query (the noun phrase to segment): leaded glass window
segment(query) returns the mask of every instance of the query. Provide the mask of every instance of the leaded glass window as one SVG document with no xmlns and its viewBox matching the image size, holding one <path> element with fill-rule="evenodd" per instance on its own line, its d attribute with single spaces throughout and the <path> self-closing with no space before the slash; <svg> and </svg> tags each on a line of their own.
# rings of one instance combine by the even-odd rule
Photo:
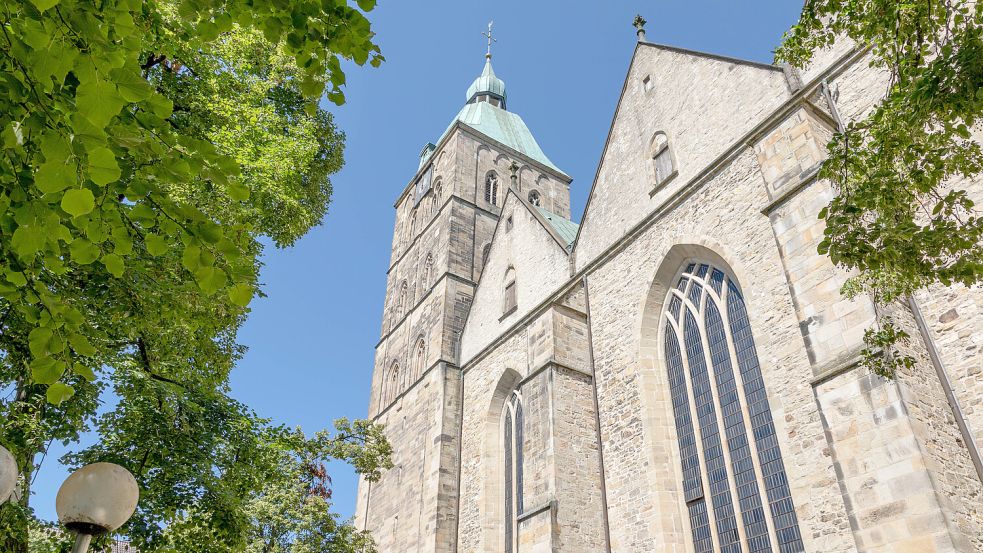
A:
<svg viewBox="0 0 983 553">
<path fill-rule="evenodd" d="M 498 185 L 498 178 L 496 173 L 492 172 L 486 176 L 485 183 L 485 201 L 490 204 L 497 205 Z"/>
<path fill-rule="evenodd" d="M 699 553 L 778 552 L 787 553 L 804 551 L 744 301 L 737 283 L 721 269 L 705 264 L 689 263 L 668 295 L 665 316 L 664 348 L 683 478 L 683 497 L 690 522 L 695 550 Z"/>
<path fill-rule="evenodd" d="M 523 417 L 521 399 L 518 391 L 513 391 L 505 405 L 503 420 L 504 483 L 504 504 L 505 552 L 510 553 L 517 551 L 517 519 L 523 510 L 522 490 L 523 486 Z"/>
</svg>

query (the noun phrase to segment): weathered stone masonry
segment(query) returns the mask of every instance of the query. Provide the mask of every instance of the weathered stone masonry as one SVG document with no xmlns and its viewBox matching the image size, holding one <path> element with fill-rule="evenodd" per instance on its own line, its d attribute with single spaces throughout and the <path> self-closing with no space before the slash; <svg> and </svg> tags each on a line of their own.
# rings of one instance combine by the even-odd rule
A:
<svg viewBox="0 0 983 553">
<path fill-rule="evenodd" d="M 792 550 L 878 552 L 983 551 L 983 484 L 970 452 L 983 438 L 983 301 L 980 290 L 936 289 L 890 309 L 913 338 L 906 350 L 917 362 L 891 381 L 867 373 L 858 365 L 863 333 L 875 319 L 875 307 L 867 298 L 846 299 L 838 292 L 848 275 L 815 252 L 824 230 L 817 214 L 833 195 L 830 184 L 816 178 L 835 126 L 865 116 L 880 98 L 887 76 L 869 65 L 866 51 L 846 42 L 818 54 L 813 65 L 798 74 L 776 67 L 640 41 L 634 54 L 580 227 L 570 221 L 569 178 L 549 161 L 519 117 L 506 109 L 505 86 L 487 64 L 455 121 L 427 154 L 399 200 L 381 339 L 377 349 L 369 416 L 386 425 L 397 463 L 378 483 L 360 483 L 357 516 L 385 552 L 635 552 L 696 550 L 692 497 L 685 487 L 678 398 L 671 391 L 664 321 L 669 293 L 689 263 L 713 265 L 732 279 L 744 301 L 800 544 Z M 729 538 L 718 488 L 711 488 L 706 421 L 692 422 L 713 551 Z M 521 454 L 503 446 L 503 405 L 514 393 L 522 397 Z M 746 489 L 735 484 L 737 459 L 728 425 L 721 457 L 732 495 Z M 767 502 L 760 436 L 747 434 L 758 494 Z M 777 529 L 788 521 L 766 507 L 764 521 L 771 550 L 788 537 Z M 658 179 L 655 140 L 668 141 L 673 172 L 669 179 Z M 735 497 L 734 534 L 747 552 L 751 527 Z M 742 387 L 735 400 L 747 426 L 760 416 Z M 724 424 L 721 372 L 714 365 L 711 396 Z M 687 351 L 689 402 L 697 400 L 691 354 Z M 959 182 L 974 198 L 983 199 L 983 182 Z M 417 184 L 429 170 L 431 187 L 420 193 Z M 738 367 L 736 342 L 729 346 L 732 366 Z M 749 382 L 741 364 L 736 384 Z"/>
</svg>

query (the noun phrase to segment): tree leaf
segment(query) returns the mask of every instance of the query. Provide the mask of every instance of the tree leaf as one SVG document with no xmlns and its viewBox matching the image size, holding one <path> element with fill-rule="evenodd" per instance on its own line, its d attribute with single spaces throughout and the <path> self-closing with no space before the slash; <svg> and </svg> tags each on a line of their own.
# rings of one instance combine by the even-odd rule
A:
<svg viewBox="0 0 983 553">
<path fill-rule="evenodd" d="M 104 186 L 119 179 L 121 175 L 121 170 L 112 151 L 104 147 L 99 147 L 90 151 L 88 155 L 88 164 L 89 178 L 98 185 Z"/>
<path fill-rule="evenodd" d="M 122 276 L 125 269 L 125 265 L 123 259 L 118 255 L 114 253 L 104 255 L 101 259 L 101 261 L 109 272 L 114 276 L 118 278 Z"/>
<path fill-rule="evenodd" d="M 167 252 L 168 248 L 166 239 L 161 235 L 150 233 L 145 236 L 145 242 L 147 250 L 151 255 L 158 256 L 162 255 Z"/>
<path fill-rule="evenodd" d="M 46 234 L 43 228 L 35 225 L 21 225 L 16 228 L 13 233 L 11 239 L 11 246 L 14 251 L 21 259 L 26 260 L 32 259 L 36 254 L 44 249 L 46 244 Z"/>
<path fill-rule="evenodd" d="M 232 286 L 229 290 L 229 298 L 233 303 L 242 307 L 246 307 L 250 303 L 253 296 L 253 288 L 247 284 L 240 283 Z"/>
<path fill-rule="evenodd" d="M 54 334 L 51 329 L 43 327 L 36 327 L 29 334 L 29 348 L 32 355 L 36 357 L 40 357 L 50 353 L 49 349 Z"/>
<path fill-rule="evenodd" d="M 51 193 L 58 192 L 76 184 L 77 180 L 74 164 L 69 164 L 62 160 L 50 160 L 44 162 L 40 167 L 35 175 L 34 181 L 36 186 L 44 193 Z"/>
<path fill-rule="evenodd" d="M 94 209 L 95 203 L 94 196 L 90 190 L 85 187 L 80 189 L 73 189 L 66 192 L 63 197 L 61 203 L 62 209 L 74 217 L 78 217 L 89 213 Z"/>
<path fill-rule="evenodd" d="M 43 12 L 53 7 L 58 4 L 61 0 L 30 0 L 36 6 L 39 11 Z"/>
<path fill-rule="evenodd" d="M 30 363 L 31 375 L 32 380 L 38 384 L 51 384 L 58 381 L 64 372 L 65 366 L 64 362 L 49 356 L 43 356 L 34 358 Z"/>
<path fill-rule="evenodd" d="M 75 392 L 74 388 L 67 384 L 60 382 L 56 382 L 51 384 L 46 391 L 46 398 L 48 402 L 55 405 L 59 405 L 74 396 Z"/>
<path fill-rule="evenodd" d="M 111 70 L 110 75 L 116 85 L 121 96 L 126 102 L 139 102 L 149 98 L 153 90 L 147 81 L 141 76 L 138 68 L 124 67 Z"/>
<path fill-rule="evenodd" d="M 100 256 L 100 248 L 85 238 L 80 238 L 73 241 L 69 248 L 72 260 L 81 265 L 87 265 L 92 263 Z"/>
<path fill-rule="evenodd" d="M 115 86 L 110 82 L 101 79 L 97 79 L 91 82 L 79 84 L 76 95 L 76 104 L 80 113 L 97 128 L 102 129 L 106 127 L 110 120 L 119 113 L 125 102 Z"/>
<path fill-rule="evenodd" d="M 73 350 L 78 354 L 84 356 L 94 356 L 98 351 L 90 344 L 88 339 L 84 335 L 78 334 L 73 334 L 69 336 L 69 342 Z"/>
<path fill-rule="evenodd" d="M 80 363 L 76 363 L 73 367 L 73 372 L 78 375 L 83 377 L 86 381 L 90 382 L 94 382 L 96 380 L 96 376 L 91 367 L 84 365 Z"/>
</svg>

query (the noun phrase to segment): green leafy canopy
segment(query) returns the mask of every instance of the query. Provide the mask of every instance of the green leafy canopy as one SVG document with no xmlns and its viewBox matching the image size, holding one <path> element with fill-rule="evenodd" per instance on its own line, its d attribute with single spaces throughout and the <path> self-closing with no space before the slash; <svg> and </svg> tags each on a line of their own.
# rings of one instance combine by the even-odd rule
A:
<svg viewBox="0 0 983 553">
<path fill-rule="evenodd" d="M 880 305 L 911 295 L 914 291 L 933 285 L 977 285 L 983 277 L 983 219 L 964 186 L 983 172 L 980 120 L 983 109 L 983 3 L 966 0 L 806 0 L 800 20 L 786 35 L 776 58 L 801 67 L 809 62 L 815 52 L 846 36 L 870 49 L 871 64 L 888 72 L 890 79 L 885 97 L 865 118 L 850 122 L 828 145 L 829 157 L 819 175 L 835 184 L 837 194 L 820 215 L 827 225 L 819 251 L 830 256 L 834 263 L 858 272 L 843 289 L 849 295 L 867 293 Z M 886 316 L 881 318 L 881 329 L 867 333 L 867 355 L 883 350 L 890 359 L 892 346 L 908 336 L 894 327 Z M 899 359 L 874 369 L 887 375 L 912 360 Z"/>
<path fill-rule="evenodd" d="M 287 247 L 322 220 L 331 196 L 330 175 L 341 167 L 344 137 L 319 102 L 323 96 L 337 104 L 344 103 L 342 63 L 378 66 L 383 60 L 365 14 L 375 2 L 359 0 L 357 8 L 342 0 L 277 2 L 265 0 L 15 0 L 0 7 L 0 261 L 0 421 L 0 442 L 15 453 L 26 484 L 21 503 L 0 506 L 0 550 L 25 551 L 30 477 L 51 440 L 71 442 L 90 428 L 99 432 L 103 445 L 72 458 L 76 461 L 117 458 L 141 478 L 147 504 L 129 530 L 146 544 L 166 542 L 161 533 L 181 517 L 213 521 L 218 535 L 240 535 L 243 526 L 219 520 L 264 489 L 258 474 L 219 470 L 222 448 L 243 439 L 257 449 L 289 444 L 294 460 L 318 438 L 291 437 L 227 398 L 228 373 L 243 351 L 235 336 L 259 287 L 261 239 Z M 200 477 L 175 469 L 205 443 L 214 445 L 194 467 Z M 95 418 L 96 407 L 110 396 L 121 400 L 105 417 Z M 388 461 L 371 454 L 361 468 L 371 471 Z M 142 440 L 148 428 L 156 429 L 155 441 Z"/>
</svg>

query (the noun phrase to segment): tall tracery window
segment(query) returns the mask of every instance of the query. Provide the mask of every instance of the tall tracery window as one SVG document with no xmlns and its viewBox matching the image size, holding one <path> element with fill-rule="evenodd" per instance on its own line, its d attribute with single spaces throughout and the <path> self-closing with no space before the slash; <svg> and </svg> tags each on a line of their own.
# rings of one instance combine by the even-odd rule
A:
<svg viewBox="0 0 983 553">
<path fill-rule="evenodd" d="M 652 139 L 650 147 L 650 153 L 655 173 L 655 185 L 660 186 L 664 184 L 677 174 L 666 134 L 662 132 L 657 132 Z"/>
<path fill-rule="evenodd" d="M 716 551 L 727 553 L 772 551 L 774 546 L 782 553 L 804 551 L 750 326 L 745 302 L 736 282 L 721 269 L 705 264 L 689 263 L 666 300 L 664 348 L 682 468 L 684 500 L 689 516 L 696 553 Z"/>
<path fill-rule="evenodd" d="M 503 416 L 504 493 L 504 523 L 505 533 L 504 537 L 506 553 L 515 553 L 518 549 L 517 517 L 523 513 L 523 417 L 521 397 L 517 389 L 510 396 L 506 402 Z"/>
<path fill-rule="evenodd" d="M 487 174 L 485 181 L 485 201 L 490 204 L 497 205 L 497 199 L 499 183 L 497 173 L 491 172 Z"/>
</svg>

